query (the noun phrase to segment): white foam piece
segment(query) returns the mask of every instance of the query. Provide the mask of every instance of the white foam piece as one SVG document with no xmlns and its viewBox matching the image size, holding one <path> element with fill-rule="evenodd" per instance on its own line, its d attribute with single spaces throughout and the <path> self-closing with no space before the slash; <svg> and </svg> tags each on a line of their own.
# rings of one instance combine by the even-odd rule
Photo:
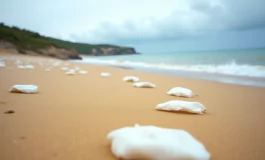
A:
<svg viewBox="0 0 265 160">
<path fill-rule="evenodd" d="M 38 86 L 34 85 L 15 85 L 11 87 L 10 92 L 19 93 L 29 93 L 27 94 L 33 93 L 37 93 L 38 91 Z"/>
<path fill-rule="evenodd" d="M 175 87 L 173 88 L 169 91 L 167 93 L 168 95 L 172 95 L 180 97 L 186 97 L 190 98 L 194 96 L 193 92 L 189 89 L 181 87 Z"/>
<path fill-rule="evenodd" d="M 88 72 L 89 71 L 81 70 L 77 73 L 82 74 L 87 74 Z"/>
<path fill-rule="evenodd" d="M 105 77 L 109 77 L 110 75 L 110 73 L 104 72 L 100 74 L 102 75 L 101 76 Z"/>
<path fill-rule="evenodd" d="M 61 69 L 64 71 L 66 71 L 70 68 L 67 67 L 63 67 Z"/>
<path fill-rule="evenodd" d="M 32 65 L 24 65 L 26 66 L 19 65 L 18 68 L 27 69 L 33 69 L 36 68 Z"/>
<path fill-rule="evenodd" d="M 47 69 L 44 71 L 49 72 L 51 71 L 51 69 Z"/>
<path fill-rule="evenodd" d="M 186 131 L 177 129 L 172 129 L 164 128 L 153 126 L 140 126 L 136 124 L 134 127 L 125 127 L 115 130 L 111 132 L 107 135 L 107 139 L 111 141 L 111 150 L 114 155 L 118 158 L 129 160 L 136 159 L 143 160 L 147 159 L 154 160 L 182 160 L 186 159 L 193 160 L 210 160 L 210 153 L 206 149 L 203 144 L 194 138 L 191 134 Z"/>
<path fill-rule="evenodd" d="M 65 73 L 68 75 L 75 75 L 75 70 L 73 69 L 71 69 L 67 72 Z"/>
<path fill-rule="evenodd" d="M 126 82 L 138 82 L 140 79 L 138 77 L 132 76 L 127 76 L 123 78 L 123 81 Z"/>
<path fill-rule="evenodd" d="M 138 83 L 134 83 L 133 86 L 140 88 L 153 88 L 157 87 L 153 84 L 149 82 L 136 82 Z"/>
<path fill-rule="evenodd" d="M 5 62 L 1 62 L 0 60 L 0 68 L 2 68 L 6 67 L 6 66 Z"/>
<path fill-rule="evenodd" d="M 32 65 L 27 65 L 23 67 L 26 69 L 32 69 L 36 68 Z"/>
<path fill-rule="evenodd" d="M 70 65 L 70 63 L 66 63 L 63 65 L 68 66 Z"/>
<path fill-rule="evenodd" d="M 183 111 L 191 113 L 202 114 L 206 111 L 206 109 L 204 105 L 198 102 L 191 102 L 179 100 L 173 100 L 159 104 L 155 107 L 156 110 L 171 111 Z"/>
<path fill-rule="evenodd" d="M 55 67 L 60 65 L 61 62 L 55 62 L 54 61 L 53 66 L 55 66 Z"/>
</svg>

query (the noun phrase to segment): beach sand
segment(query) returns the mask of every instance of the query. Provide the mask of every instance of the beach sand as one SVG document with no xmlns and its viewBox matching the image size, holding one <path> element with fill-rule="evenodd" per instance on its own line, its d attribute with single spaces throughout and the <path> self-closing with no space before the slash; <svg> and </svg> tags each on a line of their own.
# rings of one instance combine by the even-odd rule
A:
<svg viewBox="0 0 265 160">
<path fill-rule="evenodd" d="M 0 68 L 0 160 L 45 160 L 49 159 L 66 160 L 113 160 L 117 159 L 112 155 L 106 136 L 110 131 L 126 126 L 132 126 L 136 123 L 143 125 L 152 125 L 169 128 L 182 129 L 186 130 L 203 143 L 212 156 L 212 160 L 265 160 L 265 155 L 265 102 L 265 88 L 232 85 L 200 80 L 137 72 L 132 70 L 89 65 L 71 64 L 70 67 L 78 66 L 88 71 L 87 75 L 65 75 L 65 71 L 61 71 L 61 66 L 55 68 L 49 72 L 45 72 L 46 67 L 37 66 L 34 70 L 21 69 L 15 68 L 14 61 L 6 60 L 7 68 Z M 157 111 L 153 108 L 158 104 L 170 100 L 177 100 L 198 101 L 204 104 L 207 109 L 206 114 L 200 115 Z M 187 87 L 200 96 L 193 98 L 183 98 L 165 95 L 167 91 L 176 86 Z M 9 93 L 10 87 L 16 84 L 33 84 L 39 86 L 39 94 L 25 94 Z M 122 78 L 129 75 L 136 76 L 143 81 L 147 81 L 157 85 L 155 89 L 138 88 L 132 87 L 133 83 L 123 82 Z M 8 55 L 12 57 L 27 58 L 37 62 L 40 58 L 26 56 Z M 101 77 L 100 72 L 111 72 L 111 77 Z M 8 110 L 15 110 L 14 114 L 3 114 Z M 41 58 L 49 62 L 50 58 Z M 0 58 L 6 55 L 0 54 Z"/>
</svg>

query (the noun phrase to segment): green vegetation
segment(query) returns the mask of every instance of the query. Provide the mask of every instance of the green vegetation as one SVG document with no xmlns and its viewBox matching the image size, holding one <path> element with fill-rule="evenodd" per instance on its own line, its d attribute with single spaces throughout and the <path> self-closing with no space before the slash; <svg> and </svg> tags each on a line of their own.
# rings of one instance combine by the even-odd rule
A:
<svg viewBox="0 0 265 160">
<path fill-rule="evenodd" d="M 71 42 L 43 36 L 38 33 L 30 31 L 25 29 L 21 29 L 17 27 L 13 26 L 12 27 L 8 26 L 3 23 L 0 23 L 0 40 L 3 40 L 9 42 L 13 44 L 17 47 L 18 51 L 22 53 L 26 50 L 29 50 L 36 51 L 39 49 L 43 49 L 49 46 L 53 46 L 57 48 L 63 48 L 68 50 L 71 49 L 75 49 L 78 53 L 87 54 L 92 54 L 92 49 L 108 48 L 110 47 L 115 48 L 121 51 L 129 49 L 130 48 L 125 47 L 121 47 L 117 46 L 104 44 L 100 45 L 95 45 L 80 43 L 75 43 Z"/>
</svg>

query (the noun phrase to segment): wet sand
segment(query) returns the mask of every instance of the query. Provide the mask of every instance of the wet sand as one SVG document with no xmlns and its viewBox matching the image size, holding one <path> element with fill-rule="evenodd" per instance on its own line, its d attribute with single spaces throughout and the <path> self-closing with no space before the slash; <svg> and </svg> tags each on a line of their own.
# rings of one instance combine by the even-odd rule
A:
<svg viewBox="0 0 265 160">
<path fill-rule="evenodd" d="M 115 160 L 105 136 L 112 130 L 126 126 L 131 126 L 137 123 L 141 125 L 154 125 L 169 128 L 183 129 L 189 132 L 203 143 L 212 156 L 212 160 L 248 160 L 252 159 L 259 160 L 265 159 L 265 115 L 265 88 L 232 85 L 195 79 L 191 79 L 147 73 L 143 73 L 128 69 L 76 64 L 70 64 L 71 68 L 77 66 L 88 71 L 87 75 L 65 75 L 65 71 L 60 70 L 62 66 L 56 67 L 49 72 L 44 71 L 51 64 L 44 62 L 52 60 L 49 58 L 40 58 L 15 55 L 25 61 L 30 59 L 36 68 L 34 70 L 18 69 L 14 64 L 15 60 L 5 60 L 8 67 L 0 69 L 0 160 L 28 160 L 32 159 L 45 160 L 49 159 L 66 160 Z M 165 112 L 153 110 L 157 104 L 170 100 L 176 100 L 199 101 L 207 107 L 207 113 L 203 115 Z M 166 95 L 167 90 L 177 86 L 187 87 L 200 96 L 193 98 L 180 98 Z M 16 84 L 34 84 L 39 86 L 39 94 L 21 94 L 9 93 L 10 87 Z M 122 78 L 128 75 L 137 76 L 143 81 L 154 83 L 157 87 L 153 89 L 134 88 L 131 83 L 123 82 Z M 101 77 L 100 72 L 110 72 L 112 77 Z M 14 114 L 3 114 L 8 110 L 15 110 Z M 44 67 L 39 66 L 36 62 L 41 60 Z M 0 53 L 0 59 L 7 56 Z M 13 58 L 14 55 L 7 55 Z"/>
</svg>

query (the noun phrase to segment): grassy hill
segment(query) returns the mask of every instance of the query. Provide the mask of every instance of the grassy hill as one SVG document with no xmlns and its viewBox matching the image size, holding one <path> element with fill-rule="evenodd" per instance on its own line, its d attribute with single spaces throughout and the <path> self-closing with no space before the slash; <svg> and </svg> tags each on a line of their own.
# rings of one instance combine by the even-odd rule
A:
<svg viewBox="0 0 265 160">
<path fill-rule="evenodd" d="M 62 48 L 68 50 L 73 49 L 79 53 L 91 55 L 106 55 L 127 54 L 134 54 L 136 53 L 134 49 L 129 47 L 123 47 L 112 45 L 104 44 L 100 45 L 96 45 L 81 43 L 75 43 L 71 42 L 43 36 L 36 32 L 33 32 L 25 29 L 21 29 L 17 27 L 11 27 L 6 25 L 2 23 L 0 23 L 0 40 L 5 41 L 6 41 L 15 45 L 18 51 L 22 53 L 26 51 L 26 50 L 37 51 L 46 48 L 50 46 L 58 48 Z"/>
</svg>

